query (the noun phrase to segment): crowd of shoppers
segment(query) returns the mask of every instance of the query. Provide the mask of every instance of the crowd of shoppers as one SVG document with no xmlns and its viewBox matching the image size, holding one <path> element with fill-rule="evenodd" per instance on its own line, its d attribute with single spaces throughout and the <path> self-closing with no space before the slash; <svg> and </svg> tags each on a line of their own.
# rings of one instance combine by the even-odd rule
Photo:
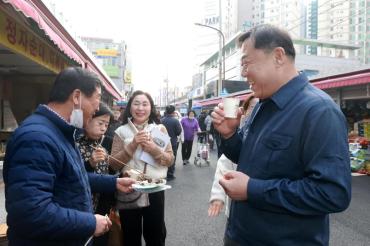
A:
<svg viewBox="0 0 370 246">
<path fill-rule="evenodd" d="M 175 168 L 177 152 L 179 143 L 179 138 L 182 132 L 182 128 L 180 123 L 178 119 L 176 118 L 177 114 L 175 112 L 175 107 L 172 105 L 168 105 L 166 108 L 165 112 L 165 116 L 161 119 L 161 123 L 165 126 L 169 135 L 171 139 L 171 143 L 174 156 L 174 158 L 173 163 L 169 167 L 167 173 L 167 180 L 169 181 L 174 179 Z"/>
</svg>

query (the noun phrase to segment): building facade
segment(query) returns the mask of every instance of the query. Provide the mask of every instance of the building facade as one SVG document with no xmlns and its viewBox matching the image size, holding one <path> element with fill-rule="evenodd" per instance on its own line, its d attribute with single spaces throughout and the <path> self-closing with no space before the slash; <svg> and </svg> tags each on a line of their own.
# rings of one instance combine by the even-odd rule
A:
<svg viewBox="0 0 370 246">
<path fill-rule="evenodd" d="M 364 0 L 350 0 L 349 3 L 350 10 L 349 17 L 349 33 L 350 31 L 349 40 L 350 42 L 361 45 L 363 47 L 356 52 L 356 56 L 364 63 L 369 64 L 370 62 L 370 1 Z"/>
<path fill-rule="evenodd" d="M 307 7 L 306 24 L 306 38 L 309 39 L 317 39 L 318 35 L 318 0 L 312 0 L 312 1 L 308 3 Z M 307 46 L 306 47 L 306 52 L 304 52 L 308 55 L 317 55 L 317 46 L 309 45 Z"/>
<path fill-rule="evenodd" d="M 120 42 L 115 42 L 111 39 L 102 38 L 96 37 L 81 37 L 82 41 L 85 45 L 92 53 L 102 67 L 113 81 L 117 87 L 121 92 L 124 92 L 125 74 L 127 79 L 126 64 L 126 54 L 127 46 L 124 41 Z"/>
<path fill-rule="evenodd" d="M 309 1 L 299 0 L 227 0 L 219 1 L 213 0 L 214 7 L 221 2 L 221 27 L 226 39 L 223 59 L 225 64 L 224 79 L 240 81 L 240 56 L 235 45 L 235 38 L 237 33 L 243 32 L 254 26 L 265 23 L 275 25 L 287 30 L 294 40 L 296 50 L 299 69 L 306 72 L 310 77 L 325 76 L 332 74 L 364 68 L 363 64 L 370 60 L 370 32 L 369 19 L 370 8 L 367 0 L 313 0 Z M 200 71 L 203 75 L 203 81 L 202 85 L 208 98 L 218 94 L 214 92 L 219 76 L 218 47 L 214 47 L 213 51 L 201 65 Z M 329 59 L 331 63 L 326 63 Z"/>
</svg>

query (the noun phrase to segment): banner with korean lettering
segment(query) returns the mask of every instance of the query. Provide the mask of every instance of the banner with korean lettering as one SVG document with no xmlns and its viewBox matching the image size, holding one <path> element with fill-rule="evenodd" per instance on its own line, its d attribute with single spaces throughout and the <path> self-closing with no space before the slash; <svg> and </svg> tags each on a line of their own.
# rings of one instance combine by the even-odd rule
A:
<svg viewBox="0 0 370 246">
<path fill-rule="evenodd" d="M 60 51 L 50 45 L 40 37 L 34 33 L 31 29 L 27 27 L 5 13 L 0 9 L 0 43 L 11 50 L 28 58 L 36 62 L 46 68 L 54 72 L 58 73 L 66 67 L 70 66 L 71 63 L 64 56 Z"/>
</svg>

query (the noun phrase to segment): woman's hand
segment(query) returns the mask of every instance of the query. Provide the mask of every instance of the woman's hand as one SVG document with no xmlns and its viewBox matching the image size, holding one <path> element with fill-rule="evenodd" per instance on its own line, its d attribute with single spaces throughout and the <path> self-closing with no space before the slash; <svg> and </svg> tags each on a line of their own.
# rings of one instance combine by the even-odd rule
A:
<svg viewBox="0 0 370 246">
<path fill-rule="evenodd" d="M 224 202 L 220 200 L 213 200 L 210 204 L 208 211 L 208 216 L 210 217 L 214 217 L 219 215 L 219 214 L 222 210 L 224 206 Z"/>
<path fill-rule="evenodd" d="M 152 153 L 156 151 L 159 147 L 155 144 L 150 135 L 149 135 L 147 139 L 147 140 L 142 143 L 141 144 L 142 148 L 145 152 Z"/>
<path fill-rule="evenodd" d="M 94 149 L 92 153 L 91 157 L 89 161 L 90 165 L 94 168 L 95 168 L 97 164 L 107 159 L 107 154 L 104 148 L 99 148 L 99 147 L 95 149 Z"/>
<path fill-rule="evenodd" d="M 140 131 L 135 135 L 133 140 L 132 142 L 137 149 L 138 145 L 141 145 L 142 146 L 150 137 L 149 133 L 143 130 L 141 131 Z"/>
</svg>

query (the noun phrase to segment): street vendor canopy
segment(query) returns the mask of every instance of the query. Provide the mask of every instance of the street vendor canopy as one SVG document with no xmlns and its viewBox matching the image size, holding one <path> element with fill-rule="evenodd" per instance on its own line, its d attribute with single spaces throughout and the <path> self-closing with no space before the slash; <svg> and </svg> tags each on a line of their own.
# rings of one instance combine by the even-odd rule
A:
<svg viewBox="0 0 370 246">
<path fill-rule="evenodd" d="M 368 68 L 367 70 L 352 72 L 354 73 L 343 74 L 331 77 L 324 78 L 320 79 L 311 80 L 312 84 L 321 89 L 337 88 L 342 87 L 357 85 L 366 84 L 370 83 L 370 71 Z"/>
</svg>

